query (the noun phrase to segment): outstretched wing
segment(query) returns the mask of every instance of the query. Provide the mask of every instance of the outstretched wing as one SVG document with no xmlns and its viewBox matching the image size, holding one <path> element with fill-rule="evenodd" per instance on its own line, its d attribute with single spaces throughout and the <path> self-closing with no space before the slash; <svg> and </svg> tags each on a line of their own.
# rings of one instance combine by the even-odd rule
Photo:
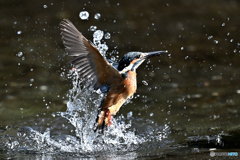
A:
<svg viewBox="0 0 240 160">
<path fill-rule="evenodd" d="M 76 70 L 85 83 L 85 87 L 89 88 L 94 87 L 95 90 L 99 88 L 102 85 L 106 85 L 104 84 L 110 85 L 108 80 L 113 78 L 114 76 L 114 79 L 119 78 L 120 80 L 121 76 L 120 73 L 113 67 L 112 67 L 96 48 L 80 33 L 72 23 L 72 22 L 67 19 L 64 19 L 60 24 L 61 32 L 63 43 L 69 56 L 73 56 L 77 57 L 73 59 L 72 62 L 73 65 Z"/>
</svg>

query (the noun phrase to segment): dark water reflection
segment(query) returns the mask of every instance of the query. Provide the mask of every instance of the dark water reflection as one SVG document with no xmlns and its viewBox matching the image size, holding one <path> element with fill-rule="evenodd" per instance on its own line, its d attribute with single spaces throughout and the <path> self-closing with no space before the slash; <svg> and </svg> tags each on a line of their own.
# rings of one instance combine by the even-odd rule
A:
<svg viewBox="0 0 240 160">
<path fill-rule="evenodd" d="M 109 48 L 108 58 L 114 58 L 119 59 L 124 53 L 135 50 L 139 51 L 168 50 L 171 56 L 162 56 L 158 59 L 153 59 L 138 69 L 138 90 L 131 102 L 123 107 L 118 114 L 127 117 L 128 113 L 132 113 L 133 122 L 138 120 L 151 121 L 159 125 L 167 124 L 170 128 L 170 133 L 163 147 L 155 148 L 150 152 L 134 152 L 132 157 L 153 158 L 161 156 L 172 158 L 188 155 L 189 158 L 209 158 L 209 148 L 216 148 L 222 151 L 239 151 L 239 139 L 240 129 L 239 120 L 240 88 L 239 84 L 240 76 L 240 30 L 239 12 L 240 2 L 236 0 L 223 1 L 219 0 L 207 1 L 152 1 L 107 1 L 103 2 L 85 1 L 33 1 L 15 0 L 11 1 L 3 0 L 0 4 L 0 34 L 1 38 L 0 43 L 0 87 L 0 138 L 8 132 L 10 128 L 19 128 L 25 126 L 29 126 L 44 133 L 46 128 L 52 125 L 56 129 L 54 133 L 65 132 L 59 124 L 54 124 L 57 120 L 52 117 L 52 113 L 66 110 L 66 94 L 71 87 L 71 83 L 65 76 L 69 68 L 69 60 L 65 53 L 60 37 L 59 24 L 63 18 L 69 18 L 88 39 L 92 39 L 92 32 L 88 30 L 91 25 L 95 25 L 100 29 L 111 33 L 111 40 L 105 40 Z M 87 10 L 90 14 L 89 21 L 81 21 L 78 15 L 81 10 Z M 7 154 L 21 158 L 31 158 L 31 155 L 8 153 L 2 150 L 0 155 L 7 158 Z M 92 17 L 96 13 L 100 13 L 101 17 L 98 21 Z M 136 130 L 140 130 L 145 128 L 137 123 Z M 43 118 L 50 123 L 40 122 Z M 220 142 L 217 140 L 220 135 Z M 0 142 L 1 150 L 3 146 Z"/>
</svg>

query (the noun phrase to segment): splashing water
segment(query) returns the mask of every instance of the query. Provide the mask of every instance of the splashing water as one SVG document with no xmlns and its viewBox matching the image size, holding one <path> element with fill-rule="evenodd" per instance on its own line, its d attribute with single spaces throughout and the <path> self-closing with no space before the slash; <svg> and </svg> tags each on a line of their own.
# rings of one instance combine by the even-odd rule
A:
<svg viewBox="0 0 240 160">
<path fill-rule="evenodd" d="M 80 140 L 78 148 L 81 148 L 82 152 L 99 152 L 106 151 L 113 152 L 118 150 L 125 151 L 129 151 L 133 150 L 136 146 L 144 141 L 143 138 L 136 136 L 133 131 L 127 131 L 131 127 L 130 123 L 126 125 L 123 123 L 118 123 L 114 118 L 112 124 L 103 134 L 95 133 L 93 130 L 96 121 L 97 109 L 100 104 L 103 95 L 99 95 L 93 96 L 93 94 L 86 90 L 80 89 L 77 80 L 79 78 L 74 78 L 73 85 L 73 89 L 69 92 L 69 96 L 70 100 L 67 105 L 68 108 L 66 112 L 61 112 L 61 116 L 67 119 L 75 128 L 76 135 Z M 95 98 L 93 98 L 97 96 L 101 97 L 95 100 Z"/>
<path fill-rule="evenodd" d="M 70 71 L 73 73 L 69 74 L 73 81 L 73 88 L 68 92 L 69 101 L 67 104 L 67 110 L 64 112 L 59 112 L 53 116 L 56 121 L 60 118 L 64 118 L 67 122 L 73 126 L 75 132 L 71 135 L 61 135 L 61 133 L 56 134 L 52 134 L 53 129 L 47 128 L 44 133 L 42 133 L 29 127 L 24 127 L 18 130 L 13 131 L 15 135 L 10 138 L 3 141 L 0 138 L 0 148 L 1 150 L 1 145 L 4 141 L 4 147 L 13 150 L 24 150 L 43 153 L 63 153 L 61 152 L 76 153 L 86 155 L 101 155 L 104 151 L 104 155 L 107 155 L 128 153 L 140 148 L 147 149 L 141 146 L 141 145 L 150 143 L 156 142 L 159 147 L 159 142 L 166 138 L 168 133 L 168 126 L 158 126 L 149 121 L 148 123 L 140 119 L 134 120 L 134 117 L 126 117 L 120 116 L 115 119 L 113 117 L 112 125 L 105 130 L 104 134 L 93 131 L 97 113 L 97 109 L 100 104 L 103 95 L 99 95 L 90 91 L 86 90 L 80 85 L 81 83 L 74 71 Z M 144 129 L 145 127 L 146 131 L 139 131 Z M 142 129 L 135 130 L 140 127 Z M 137 136 L 135 132 L 139 132 Z"/>
</svg>

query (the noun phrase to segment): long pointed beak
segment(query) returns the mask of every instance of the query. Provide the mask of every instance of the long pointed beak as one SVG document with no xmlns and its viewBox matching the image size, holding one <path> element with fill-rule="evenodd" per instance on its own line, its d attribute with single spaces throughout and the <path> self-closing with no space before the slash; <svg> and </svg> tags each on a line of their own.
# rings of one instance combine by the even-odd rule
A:
<svg viewBox="0 0 240 160">
<path fill-rule="evenodd" d="M 166 51 L 156 51 L 144 53 L 146 55 L 142 57 L 144 59 L 153 57 L 162 55 L 163 54 L 169 53 L 168 52 L 168 50 L 164 50 Z"/>
</svg>

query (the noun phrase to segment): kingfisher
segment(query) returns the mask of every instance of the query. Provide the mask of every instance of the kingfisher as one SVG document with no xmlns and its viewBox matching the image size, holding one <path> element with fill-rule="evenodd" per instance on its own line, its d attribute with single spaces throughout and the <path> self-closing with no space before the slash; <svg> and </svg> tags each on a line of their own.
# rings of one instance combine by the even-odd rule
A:
<svg viewBox="0 0 240 160">
<path fill-rule="evenodd" d="M 80 78 L 83 82 L 84 88 L 91 90 L 100 91 L 105 95 L 99 107 L 98 115 L 96 117 L 96 126 L 94 127 L 94 131 L 99 129 L 103 130 L 105 126 L 111 126 L 111 121 L 112 115 L 114 115 L 118 112 L 120 108 L 126 101 L 130 97 L 135 93 L 137 88 L 136 74 L 136 70 L 147 58 L 158 56 L 169 52 L 166 50 L 162 51 L 146 52 L 130 52 L 124 55 L 118 64 L 116 68 L 101 54 L 94 44 L 85 38 L 77 29 L 70 20 L 64 18 L 60 24 L 61 35 L 65 49 L 69 56 L 73 56 L 74 57 L 71 62 L 73 66 L 73 70 L 77 72 Z"/>
</svg>

